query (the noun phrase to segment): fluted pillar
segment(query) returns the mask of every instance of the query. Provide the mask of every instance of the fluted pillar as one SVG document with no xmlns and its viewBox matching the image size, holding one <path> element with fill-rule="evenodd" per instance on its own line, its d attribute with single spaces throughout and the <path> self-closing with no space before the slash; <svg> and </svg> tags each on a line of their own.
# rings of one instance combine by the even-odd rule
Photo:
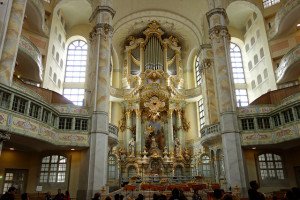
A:
<svg viewBox="0 0 300 200">
<path fill-rule="evenodd" d="M 169 153 L 173 154 L 174 152 L 174 143 L 173 128 L 173 119 L 172 114 L 173 116 L 173 110 L 168 110 L 168 145 Z"/>
<path fill-rule="evenodd" d="M 90 83 L 92 118 L 90 140 L 90 147 L 87 153 L 88 158 L 86 164 L 88 173 L 87 177 L 82 177 L 83 180 L 80 183 L 78 194 L 78 199 L 90 199 L 94 193 L 99 192 L 100 189 L 106 186 L 107 180 L 107 167 L 108 155 L 109 115 L 110 80 L 110 72 L 111 50 L 111 42 L 113 29 L 112 26 L 112 19 L 115 13 L 111 6 L 112 6 L 111 0 L 102 1 L 98 0 L 91 0 L 93 12 L 90 18 L 93 29 L 90 35 L 90 48 L 89 48 L 92 59 L 89 60 L 89 64 L 92 82 Z M 87 189 L 83 186 L 86 181 Z"/>
<path fill-rule="evenodd" d="M 1 155 L 2 150 L 3 146 L 3 143 L 8 140 L 10 139 L 10 135 L 6 133 L 2 132 L 0 132 L 0 157 Z"/>
<path fill-rule="evenodd" d="M 0 83 L 10 86 L 12 83 L 13 76 L 16 60 L 20 38 L 21 33 L 22 29 L 24 16 L 26 7 L 27 0 L 13 0 L 9 19 L 6 33 L 0 63 Z"/>
<path fill-rule="evenodd" d="M 176 125 L 177 123 L 177 136 L 179 139 L 182 150 L 183 149 L 185 148 L 185 139 L 183 130 L 182 121 L 182 114 L 181 110 L 177 110 Z"/>
<path fill-rule="evenodd" d="M 141 138 L 142 140 L 141 133 L 142 135 L 141 126 L 141 110 L 137 109 L 135 110 L 136 116 L 136 151 L 138 156 L 140 156 L 140 155 L 142 151 L 142 142 Z"/>
<path fill-rule="evenodd" d="M 246 193 L 245 171 L 244 166 L 239 132 L 237 120 L 234 87 L 231 66 L 229 53 L 230 39 L 227 27 L 227 23 L 228 21 L 225 9 L 221 8 L 216 8 L 206 13 L 209 25 L 209 33 L 212 44 L 212 48 L 214 56 L 214 62 L 217 96 L 219 107 L 220 121 L 222 138 L 222 142 L 224 154 L 224 160 L 226 171 L 226 180 L 229 187 L 239 186 L 245 195 Z"/>
</svg>

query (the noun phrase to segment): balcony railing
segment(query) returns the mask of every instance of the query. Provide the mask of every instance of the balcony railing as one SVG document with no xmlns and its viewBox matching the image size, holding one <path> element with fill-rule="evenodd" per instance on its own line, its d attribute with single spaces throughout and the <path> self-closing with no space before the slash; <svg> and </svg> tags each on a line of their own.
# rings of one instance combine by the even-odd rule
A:
<svg viewBox="0 0 300 200">
<path fill-rule="evenodd" d="M 205 137 L 206 136 L 220 133 L 220 124 L 218 123 L 219 124 L 214 124 L 206 126 L 203 127 L 201 131 L 201 138 Z"/>
<path fill-rule="evenodd" d="M 49 31 L 48 27 L 45 22 L 45 11 L 43 3 L 41 0 L 29 0 L 28 3 L 31 3 L 37 11 L 39 13 L 40 17 L 37 19 L 34 20 L 41 20 L 40 22 L 41 26 L 39 27 L 38 28 L 37 32 L 42 32 L 45 36 L 49 35 Z"/>
<path fill-rule="evenodd" d="M 239 108 L 239 114 L 238 114 L 241 137 L 241 141 L 243 146 L 256 145 L 275 144 L 300 138 L 299 130 L 300 128 L 300 93 L 287 97 L 276 106 L 274 105 L 266 106 L 248 106 L 250 107 Z"/>
<path fill-rule="evenodd" d="M 286 74 L 286 73 L 291 66 L 296 63 L 300 61 L 300 45 L 297 45 L 297 46 L 290 50 L 282 59 L 280 63 L 278 68 L 277 68 L 275 72 L 276 76 L 277 83 L 280 83 L 284 78 Z M 298 79 L 298 74 L 293 73 L 292 76 L 295 75 L 294 79 L 295 78 Z M 289 77 L 285 78 L 285 79 L 289 79 L 287 78 Z M 289 80 L 292 81 L 294 80 Z"/>
<path fill-rule="evenodd" d="M 43 66 L 42 64 L 42 56 L 39 50 L 30 40 L 25 37 L 21 35 L 20 41 L 19 44 L 19 50 L 21 51 L 33 59 L 38 69 L 39 70 L 34 70 L 39 72 L 38 76 L 41 81 L 42 79 Z"/>
<path fill-rule="evenodd" d="M 288 0 L 286 4 L 276 13 L 274 25 L 269 31 L 269 35 L 268 33 L 270 39 L 274 38 L 274 37 L 279 35 L 283 33 L 284 31 L 285 30 L 280 30 L 280 25 L 281 27 L 283 23 L 282 22 L 284 21 L 288 14 L 290 14 L 293 9 L 296 9 L 296 6 L 300 5 L 300 0 Z M 293 18 L 296 19 L 296 17 Z"/>
<path fill-rule="evenodd" d="M 88 147 L 89 145 L 90 116 L 86 108 L 80 107 L 73 105 L 52 105 L 43 100 L 40 96 L 32 94 L 28 89 L 18 90 L 17 87 L 8 87 L 0 84 L 0 130 L 2 130 L 16 134 L 34 138 L 39 140 L 43 140 L 56 145 L 64 145 Z M 118 136 L 118 127 L 112 124 L 109 124 L 109 131 L 116 139 Z M 68 119 L 70 120 L 63 125 L 61 118 Z M 85 126 L 82 125 L 81 121 L 85 121 Z"/>
</svg>

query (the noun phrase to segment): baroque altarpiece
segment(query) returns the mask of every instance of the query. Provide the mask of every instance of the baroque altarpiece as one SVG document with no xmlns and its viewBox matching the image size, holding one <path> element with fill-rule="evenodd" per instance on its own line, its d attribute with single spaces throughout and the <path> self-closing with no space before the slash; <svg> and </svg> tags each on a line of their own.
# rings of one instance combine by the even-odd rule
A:
<svg viewBox="0 0 300 200">
<path fill-rule="evenodd" d="M 165 33 L 157 22 L 153 20 L 141 34 L 129 37 L 126 44 L 125 51 L 124 69 L 122 80 L 124 89 L 127 91 L 124 95 L 123 107 L 124 111 L 123 117 L 119 124 L 120 132 L 122 132 L 123 140 L 115 152 L 120 161 L 121 177 L 126 178 L 133 176 L 182 176 L 190 174 L 191 153 L 186 145 L 185 135 L 190 127 L 189 123 L 185 117 L 184 108 L 186 104 L 183 86 L 183 68 L 181 60 L 181 52 L 180 41 L 175 37 L 169 34 Z"/>
</svg>

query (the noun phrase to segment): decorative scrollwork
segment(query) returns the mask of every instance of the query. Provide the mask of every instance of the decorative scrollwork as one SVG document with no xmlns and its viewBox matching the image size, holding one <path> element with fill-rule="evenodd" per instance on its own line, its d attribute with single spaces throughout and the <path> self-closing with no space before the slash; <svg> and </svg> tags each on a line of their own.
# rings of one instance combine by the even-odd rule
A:
<svg viewBox="0 0 300 200">
<path fill-rule="evenodd" d="M 104 36 L 104 40 L 108 40 L 107 39 L 112 37 L 113 33 L 113 28 L 110 24 L 106 23 L 99 23 L 95 25 L 91 33 L 90 32 L 90 37 L 92 40 L 95 36 L 100 34 L 103 38 Z"/>
</svg>

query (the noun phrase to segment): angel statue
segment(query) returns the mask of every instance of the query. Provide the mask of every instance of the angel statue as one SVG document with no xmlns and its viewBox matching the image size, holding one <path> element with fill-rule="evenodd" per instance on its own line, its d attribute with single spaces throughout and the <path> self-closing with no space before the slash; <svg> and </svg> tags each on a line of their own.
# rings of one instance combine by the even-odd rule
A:
<svg viewBox="0 0 300 200">
<path fill-rule="evenodd" d="M 128 145 L 129 147 L 129 151 L 130 157 L 134 157 L 135 151 L 135 142 L 134 138 L 130 138 L 132 139 L 130 140 Z"/>
</svg>

